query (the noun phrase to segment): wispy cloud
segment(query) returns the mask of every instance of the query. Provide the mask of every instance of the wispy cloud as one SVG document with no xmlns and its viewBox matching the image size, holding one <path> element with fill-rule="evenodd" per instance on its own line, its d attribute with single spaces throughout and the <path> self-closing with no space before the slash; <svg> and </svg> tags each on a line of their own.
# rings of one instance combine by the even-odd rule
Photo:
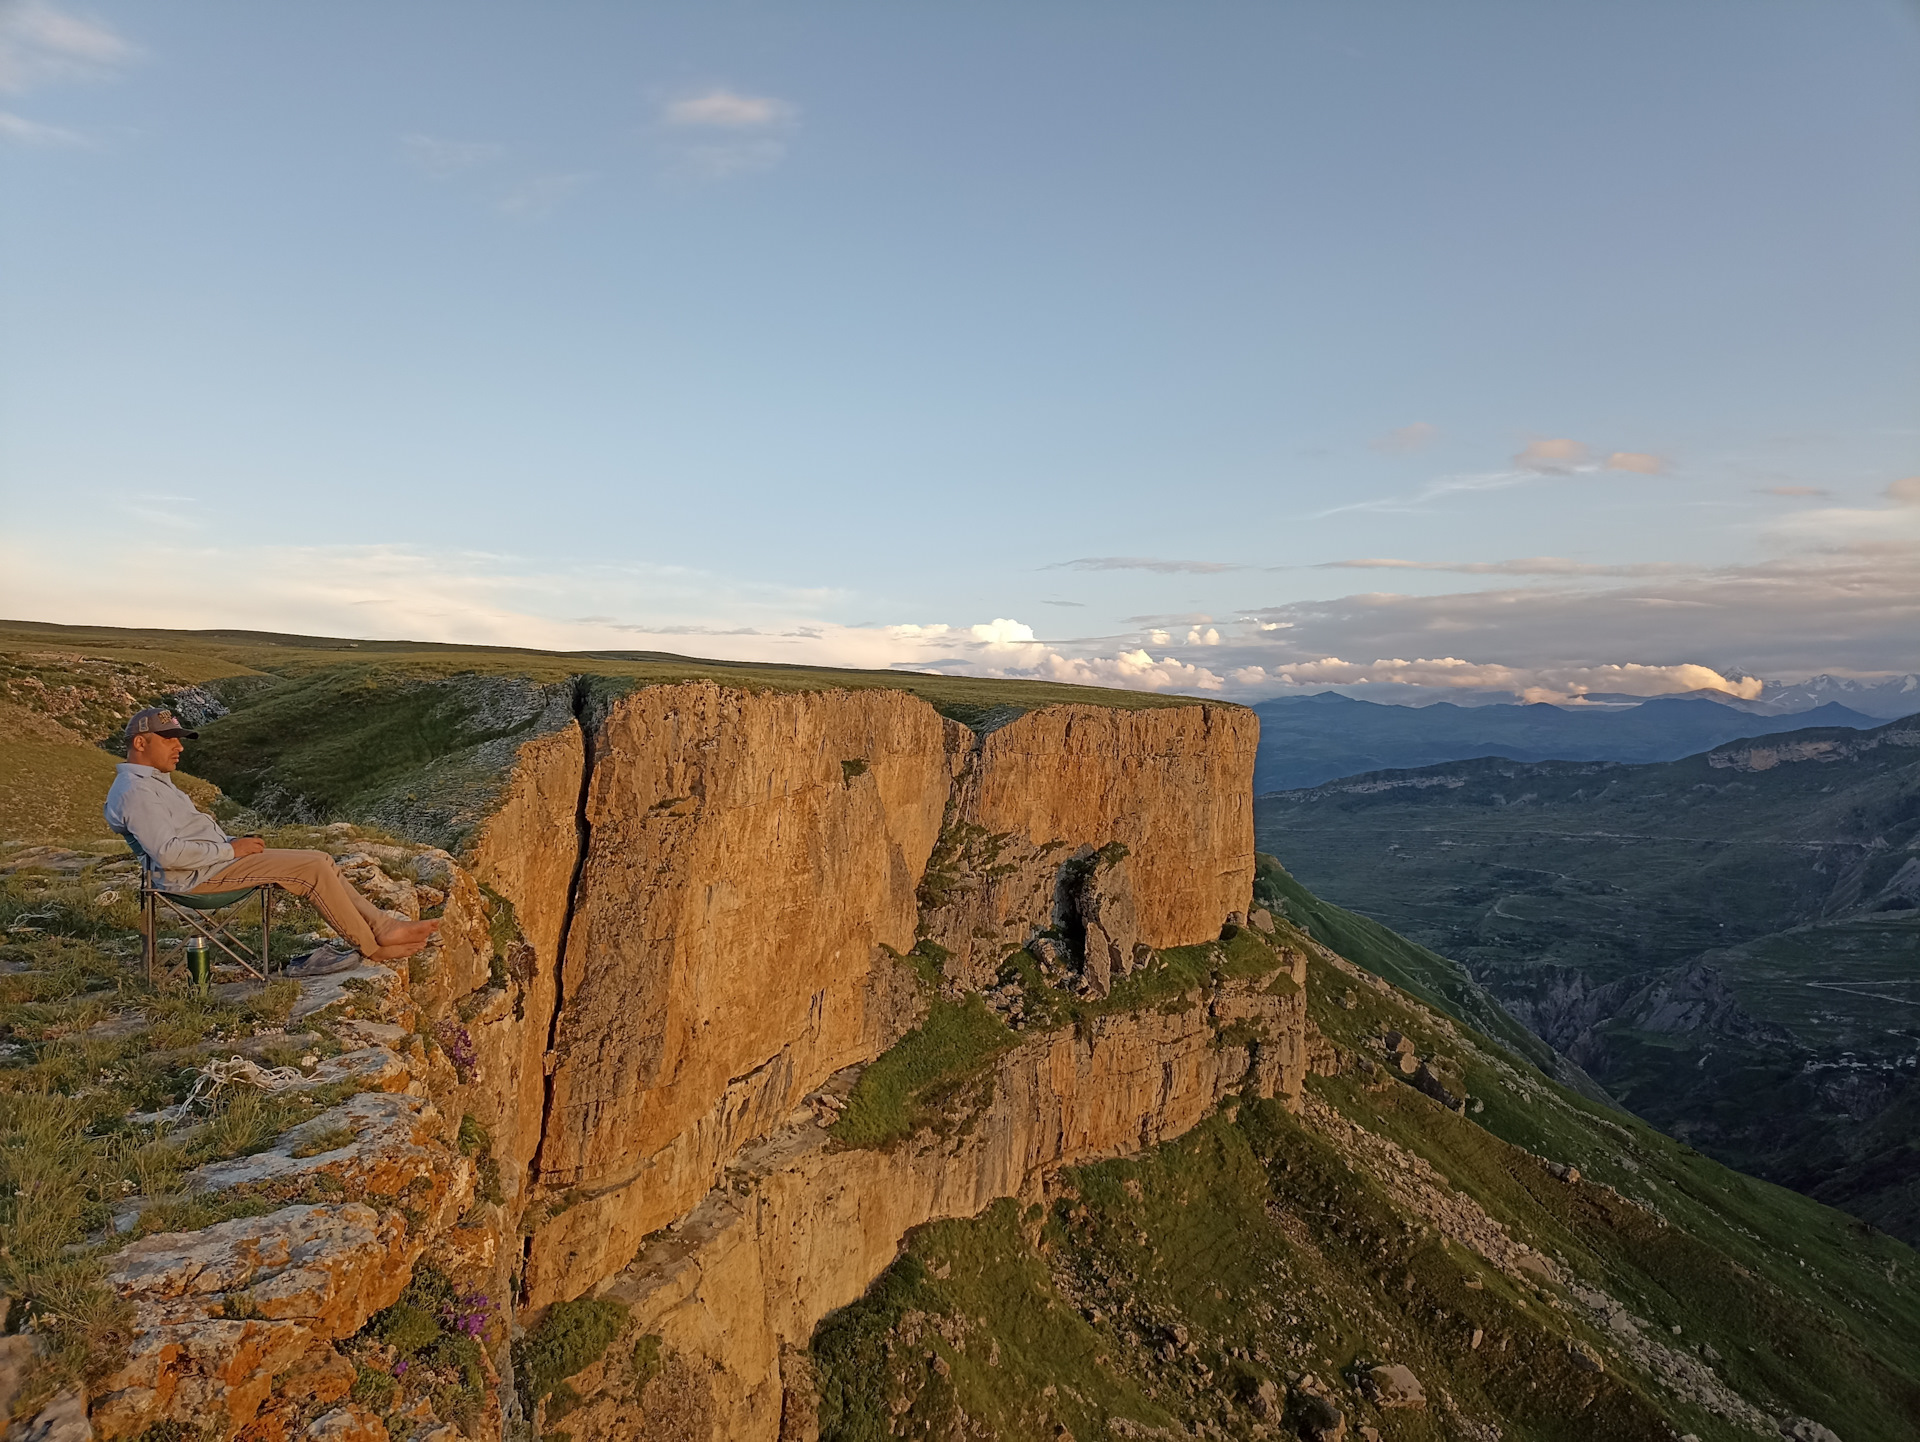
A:
<svg viewBox="0 0 1920 1442">
<path fill-rule="evenodd" d="M 1664 474 L 1667 462 L 1661 457 L 1650 453 L 1638 452 L 1616 451 L 1609 454 L 1603 465 L 1603 469 L 1650 475 Z"/>
<path fill-rule="evenodd" d="M 589 173 L 566 173 L 535 176 L 516 186 L 496 201 L 496 209 L 505 214 L 526 219 L 542 219 L 549 215 L 562 203 L 594 178 Z"/>
<path fill-rule="evenodd" d="M 62 9 L 43 0 L 0 0 L 0 95 L 23 96 L 51 85 L 112 80 L 140 55 L 136 47 L 110 25 Z M 81 131 L 11 111 L 0 111 L 0 143 L 30 148 L 90 148 L 95 142 Z"/>
<path fill-rule="evenodd" d="M 1884 493 L 1887 499 L 1897 505 L 1906 506 L 1920 506 L 1920 474 L 1895 480 L 1889 484 Z"/>
<path fill-rule="evenodd" d="M 786 158 L 790 134 L 799 126 L 799 107 L 773 96 L 747 94 L 723 87 L 667 100 L 657 115 L 665 155 L 674 169 L 714 180 L 770 168 Z"/>
<path fill-rule="evenodd" d="M 138 49 L 115 29 L 101 21 L 85 18 L 41 0 L 9 0 L 0 6 L 0 93 L 20 94 L 52 84 L 111 79 L 138 56 Z"/>
<path fill-rule="evenodd" d="M 1793 485 L 1781 485 L 1757 489 L 1758 493 L 1780 497 L 1799 498 L 1825 497 L 1831 494 L 1829 490 L 1820 487 Z"/>
<path fill-rule="evenodd" d="M 45 148 L 88 147 L 93 143 L 87 136 L 68 128 L 37 122 L 10 112 L 0 111 L 0 141 L 20 146 Z"/>
<path fill-rule="evenodd" d="M 1512 456 L 1510 469 L 1452 474 L 1435 478 L 1410 495 L 1383 497 L 1338 505 L 1313 513 L 1315 519 L 1351 512 L 1399 513 L 1420 511 L 1433 502 L 1449 496 L 1505 489 L 1558 477 L 1614 471 L 1651 475 L 1663 474 L 1667 468 L 1664 458 L 1649 452 L 1614 451 L 1599 460 L 1587 444 L 1567 437 L 1534 439 Z"/>
<path fill-rule="evenodd" d="M 1568 474 L 1588 460 L 1589 450 L 1583 443 L 1567 438 L 1549 438 L 1532 441 L 1512 457 L 1513 463 L 1519 470 L 1548 475 Z"/>
<path fill-rule="evenodd" d="M 401 153 L 404 160 L 415 168 L 437 179 L 444 179 L 496 163 L 506 156 L 506 146 L 494 143 L 451 140 L 417 133 L 401 136 Z"/>
<path fill-rule="evenodd" d="M 736 130 L 762 130 L 789 125 L 795 117 L 795 106 L 774 97 L 746 95 L 720 87 L 701 94 L 668 101 L 663 107 L 661 117 L 664 123 L 672 127 Z"/>
<path fill-rule="evenodd" d="M 1211 574 L 1248 569 L 1244 564 L 1207 561 L 1167 559 L 1142 557 L 1086 557 L 1052 564 L 1041 569 L 1071 569 L 1091 571 L 1116 571 L 1135 570 L 1163 574 Z"/>
<path fill-rule="evenodd" d="M 1532 557 L 1488 562 L 1418 561 L 1389 558 L 1360 558 L 1320 563 L 1314 569 L 1400 570 L 1482 575 L 1639 577 L 1686 574 L 1698 568 L 1669 563 L 1596 564 L 1557 557 Z"/>
<path fill-rule="evenodd" d="M 1390 431 L 1374 439 L 1370 444 L 1372 449 L 1390 453 L 1407 453 L 1424 449 L 1438 437 L 1438 429 L 1433 425 L 1423 422 L 1416 422 Z"/>
</svg>

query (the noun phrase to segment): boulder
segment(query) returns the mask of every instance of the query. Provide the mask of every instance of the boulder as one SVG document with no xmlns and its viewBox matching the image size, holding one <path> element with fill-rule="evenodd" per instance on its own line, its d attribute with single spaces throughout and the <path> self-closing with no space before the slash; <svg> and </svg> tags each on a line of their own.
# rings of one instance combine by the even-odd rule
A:
<svg viewBox="0 0 1920 1442">
<path fill-rule="evenodd" d="M 8 1442 L 93 1442 L 95 1434 L 89 1422 L 84 1398 L 72 1391 L 61 1391 L 29 1422 L 7 1433 Z"/>
<path fill-rule="evenodd" d="M 1795 1418 L 1780 1422 L 1780 1434 L 1793 1442 L 1840 1442 L 1837 1434 L 1820 1423 L 1804 1418 Z"/>
<path fill-rule="evenodd" d="M 389 1431 L 378 1417 L 356 1405 L 348 1404 L 325 1413 L 311 1422 L 301 1435 L 303 1442 L 389 1442 Z"/>
<path fill-rule="evenodd" d="M 1597 1373 L 1604 1373 L 1606 1369 L 1604 1361 L 1599 1352 L 1588 1343 L 1575 1339 L 1568 1342 L 1568 1350 L 1575 1367 L 1581 1370 Z"/>
<path fill-rule="evenodd" d="M 1249 1399 L 1249 1405 L 1254 1414 L 1264 1421 L 1278 1420 L 1282 1410 L 1284 1395 L 1272 1380 L 1262 1379 L 1255 1386 Z"/>
<path fill-rule="evenodd" d="M 1248 922 L 1255 930 L 1267 935 L 1273 934 L 1275 927 L 1274 919 L 1270 911 L 1264 908 L 1255 907 L 1248 914 Z"/>
<path fill-rule="evenodd" d="M 1302 1436 L 1309 1442 L 1343 1442 L 1347 1434 L 1346 1419 L 1340 1410 L 1326 1397 L 1316 1392 L 1305 1392 L 1301 1396 L 1298 1412 Z"/>
<path fill-rule="evenodd" d="M 1422 1062 L 1414 1069 L 1411 1080 L 1416 1089 L 1453 1111 L 1461 1111 L 1464 1106 L 1463 1100 L 1452 1092 L 1441 1075 L 1427 1062 Z M 1402 1067 L 1405 1071 L 1405 1063 L 1411 1058 L 1402 1057 Z"/>
<path fill-rule="evenodd" d="M 1413 1372 L 1402 1363 L 1377 1365 L 1368 1372 L 1363 1382 L 1363 1387 L 1369 1399 L 1382 1409 L 1423 1409 L 1427 1403 L 1423 1387 Z"/>
</svg>

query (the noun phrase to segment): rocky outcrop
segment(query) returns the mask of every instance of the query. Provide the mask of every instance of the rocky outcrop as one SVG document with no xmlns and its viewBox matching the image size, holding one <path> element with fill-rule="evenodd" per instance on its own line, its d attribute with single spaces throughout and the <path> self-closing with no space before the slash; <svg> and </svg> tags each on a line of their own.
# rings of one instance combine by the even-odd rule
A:
<svg viewBox="0 0 1920 1442">
<path fill-rule="evenodd" d="M 1228 981 L 1021 1038 L 936 1126 L 886 1148 L 852 1149 L 829 1138 L 830 1096 L 916 1024 L 934 989 L 958 998 L 1041 934 L 1075 957 L 1083 998 L 1102 998 L 1155 950 L 1210 942 L 1251 904 L 1253 717 L 1233 707 L 1049 708 L 978 734 L 901 690 L 753 693 L 702 683 L 644 688 L 609 700 L 575 687 L 575 718 L 525 739 L 460 859 L 360 841 L 349 865 L 381 903 L 406 914 L 443 902 L 442 938 L 421 964 L 318 979 L 299 1006 L 355 1040 L 312 1084 L 350 1083 L 359 1092 L 257 1154 L 204 1168 L 190 1180 L 206 1194 L 286 1203 L 265 1215 L 134 1244 L 109 1282 L 135 1309 L 136 1348 L 93 1406 L 106 1435 L 133 1435 L 158 1418 L 213 1417 L 215 1432 L 351 1437 L 383 1426 L 350 1389 L 357 1366 L 381 1365 L 361 1331 L 422 1266 L 516 1307 L 486 1339 L 511 1414 L 506 1340 L 557 1303 L 601 1290 L 633 1305 L 640 1333 L 660 1337 L 689 1435 L 776 1437 L 785 1393 L 781 1359 L 889 1265 L 911 1227 L 1042 1190 L 1054 1167 L 1133 1151 L 1184 1132 L 1234 1090 L 1297 1097 L 1306 1059 L 1299 978 Z M 587 1407 L 573 1435 L 620 1437 L 633 1389 L 616 1369 L 575 1379 Z"/>
<path fill-rule="evenodd" d="M 1253 878 L 1251 777 L 1258 719 L 1238 707 L 1202 706 L 1136 711 L 1074 706 L 1036 711 L 988 733 L 961 765 L 948 832 L 957 854 L 940 856 L 929 876 L 927 932 L 948 954 L 948 973 L 967 986 L 987 985 L 1004 955 L 1041 930 L 1067 923 L 1066 899 L 1057 893 L 1061 867 L 1118 842 L 1135 911 L 1136 940 L 1154 949 L 1189 944 L 1213 937 L 1226 917 L 1249 906 Z"/>
<path fill-rule="evenodd" d="M 655 1238 L 603 1293 L 633 1307 L 633 1331 L 654 1336 L 701 1382 L 700 1428 L 676 1436 L 721 1439 L 777 1438 L 783 1413 L 808 1411 L 810 1396 L 788 1397 L 781 1358 L 806 1346 L 821 1318 L 858 1297 L 890 1263 L 910 1229 L 937 1218 L 976 1216 L 1002 1196 L 1040 1200 L 1055 1169 L 1141 1150 L 1188 1131 L 1231 1092 L 1298 1099 L 1304 1075 L 1305 995 L 1298 987 L 1228 982 L 1174 1011 L 1154 1009 L 1099 1018 L 1081 1035 L 1065 1030 L 1029 1041 L 999 1060 L 973 1107 L 891 1149 L 848 1149 L 834 1143 L 813 1110 L 802 1108 L 782 1129 L 742 1154 L 723 1180 L 671 1233 Z M 615 1385 L 579 1418 L 582 1432 L 599 1437 L 646 1435 L 632 1398 Z M 1262 1041 L 1234 1041 L 1257 1025 Z M 583 1378 L 582 1390 L 611 1379 Z"/>
<path fill-rule="evenodd" d="M 117 1256 L 107 1282 L 134 1307 L 135 1340 L 129 1361 L 104 1383 L 93 1413 L 94 1425 L 107 1437 L 137 1434 L 158 1418 L 188 1422 L 227 1435 L 251 1423 L 277 1394 L 281 1405 L 307 1399 L 328 1402 L 344 1396 L 354 1383 L 354 1369 L 330 1344 L 357 1331 L 373 1313 L 398 1298 L 422 1244 L 396 1212 L 383 1215 L 362 1202 L 335 1206 L 299 1206 L 194 1232 L 159 1234 L 136 1243 Z"/>
<path fill-rule="evenodd" d="M 623 1265 L 643 1237 L 692 1208 L 739 1149 L 766 1133 L 828 1075 L 883 1051 L 913 1019 L 893 998 L 896 954 L 926 937 L 947 951 L 950 984 L 966 990 L 1072 905 L 1062 894 L 1062 868 L 1105 847 L 1126 859 L 1086 896 L 1107 971 L 1112 950 L 1206 941 L 1251 895 L 1253 717 L 1235 708 L 1198 706 L 1131 711 L 1076 706 L 1038 711 L 979 736 L 901 691 L 751 694 L 703 683 L 649 688 L 618 699 L 584 732 L 563 732 L 526 747 L 499 813 L 474 843 L 475 872 L 513 906 L 529 954 L 524 994 L 474 1019 L 475 1044 L 488 1073 L 517 1078 L 499 1124 L 529 1185 L 569 1203 L 532 1228 L 524 1269 L 532 1308 L 582 1292 Z M 582 777 L 583 803 L 569 810 L 565 782 Z M 533 1076 L 544 1090 L 535 1127 Z"/>
</svg>

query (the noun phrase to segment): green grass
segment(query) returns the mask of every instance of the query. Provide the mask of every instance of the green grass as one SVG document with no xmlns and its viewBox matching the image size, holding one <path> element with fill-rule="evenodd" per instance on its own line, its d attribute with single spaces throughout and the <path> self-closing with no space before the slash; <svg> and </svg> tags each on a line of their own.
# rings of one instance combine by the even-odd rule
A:
<svg viewBox="0 0 1920 1442">
<path fill-rule="evenodd" d="M 837 1139 L 852 1146 L 878 1146 L 903 1138 L 934 1117 L 965 1085 L 981 1076 L 997 1057 L 1018 1043 L 1016 1035 L 988 1009 L 976 993 L 960 1001 L 935 998 L 923 1023 L 865 1068 L 854 1087 L 847 1107 L 831 1129 Z"/>
<path fill-rule="evenodd" d="M 1111 1347 L 1057 1292 L 1022 1228 L 1018 1204 L 1001 1200 L 976 1222 L 936 1223 L 914 1234 L 905 1254 L 856 1305 L 831 1316 L 815 1334 L 813 1352 L 821 1394 L 819 1422 L 822 1442 L 874 1442 L 901 1434 L 896 1418 L 903 1419 L 908 1435 L 947 1435 L 959 1414 L 983 1425 L 991 1437 L 1049 1437 L 1063 1424 L 1078 1438 L 1106 1435 L 1097 1424 L 1114 1415 L 1157 1427 L 1171 1420 L 1130 1379 L 1104 1365 Z"/>
<path fill-rule="evenodd" d="M 1003 1202 L 979 1220 L 935 1223 L 912 1234 L 900 1261 L 857 1303 L 825 1320 L 813 1340 L 823 1442 L 907 1434 L 1106 1436 L 1106 1419 L 1248 1436 L 1258 1387 L 1311 1371 L 1334 1389 L 1352 1425 L 1366 1421 L 1394 1440 L 1461 1436 L 1441 1409 L 1381 1416 L 1350 1385 L 1358 1369 L 1393 1359 L 1448 1396 L 1465 1416 L 1531 1439 L 1740 1439 L 1752 1434 L 1684 1400 L 1622 1357 L 1617 1339 L 1567 1291 L 1515 1282 L 1405 1209 L 1363 1155 L 1273 1103 L 1245 1100 L 1146 1155 L 1061 1173 L 1045 1221 Z M 1920 1261 L 1901 1243 L 1787 1190 L 1740 1175 L 1543 1075 L 1510 1048 L 1416 999 L 1315 962 L 1307 989 L 1312 1020 L 1345 1054 L 1379 1057 L 1382 1033 L 1397 1029 L 1478 1105 L 1464 1116 L 1445 1110 L 1381 1066 L 1308 1079 L 1311 1092 L 1346 1120 L 1424 1160 L 1463 1198 L 1644 1320 L 1654 1338 L 1699 1358 L 1712 1348 L 1714 1373 L 1773 1414 L 1813 1416 L 1852 1442 L 1905 1438 L 1920 1430 Z M 1597 1348 L 1608 1369 L 1595 1375 L 1572 1361 L 1571 1343 Z M 1545 1160 L 1576 1164 L 1588 1180 L 1574 1186 L 1551 1175 Z"/>
<path fill-rule="evenodd" d="M 540 1323 L 514 1346 L 515 1381 L 529 1410 L 561 1388 L 567 1380 L 599 1360 L 626 1325 L 630 1309 L 611 1299 L 583 1297 L 555 1304 Z"/>
<path fill-rule="evenodd" d="M 464 1293 L 440 1271 L 429 1266 L 416 1268 L 399 1300 L 369 1318 L 363 1329 L 345 1344 L 348 1355 L 358 1359 L 354 1398 L 389 1414 L 425 1401 L 438 1416 L 472 1429 L 484 1411 L 488 1379 L 480 1341 L 454 1325 L 456 1317 L 476 1307 L 476 1297 Z"/>
<path fill-rule="evenodd" d="M 1483 1031 L 1518 1056 L 1551 1074 L 1559 1070 L 1560 1060 L 1550 1047 L 1518 1022 L 1457 963 L 1403 937 L 1375 921 L 1326 902 L 1302 885 L 1272 856 L 1256 854 L 1256 901 L 1304 926 L 1312 937 L 1428 1004 Z"/>
<path fill-rule="evenodd" d="M 618 696 L 637 687 L 702 680 L 756 692 L 887 689 L 919 695 L 948 717 L 982 727 L 1046 705 L 1079 704 L 1130 709 L 1199 704 L 1194 698 L 1039 682 L 959 678 L 920 673 L 721 662 L 654 652 L 550 652 L 395 641 L 359 641 L 239 631 L 187 632 L 0 622 L 0 710 L 13 705 L 24 717 L 8 778 L 0 783 L 0 835 L 49 839 L 103 835 L 97 809 L 111 778 L 112 758 L 91 744 L 118 727 L 134 707 L 183 686 L 200 685 L 233 709 L 189 744 L 186 767 L 270 818 L 307 822 L 340 819 L 376 824 L 412 838 L 456 848 L 490 810 L 519 744 L 570 722 L 577 706 L 592 723 Z M 844 769 L 850 783 L 865 763 L 850 757 Z"/>
</svg>

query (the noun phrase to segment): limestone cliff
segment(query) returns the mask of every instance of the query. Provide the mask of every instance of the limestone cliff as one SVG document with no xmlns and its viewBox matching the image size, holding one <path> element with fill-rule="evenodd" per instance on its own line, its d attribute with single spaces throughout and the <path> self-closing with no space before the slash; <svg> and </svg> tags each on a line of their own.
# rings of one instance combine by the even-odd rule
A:
<svg viewBox="0 0 1920 1442">
<path fill-rule="evenodd" d="M 1117 842 L 1125 849 L 1141 944 L 1161 948 L 1207 940 L 1249 903 L 1252 874 L 1250 779 L 1256 723 L 1240 709 L 1208 706 L 1122 712 L 1082 706 L 1044 709 L 979 736 L 899 691 L 751 694 L 706 683 L 644 689 L 615 701 L 585 734 L 576 728 L 526 747 L 499 811 L 472 848 L 476 875 L 512 904 L 532 959 L 518 1008 L 479 1018 L 475 1044 L 497 1078 L 498 1124 L 536 1194 L 570 1202 L 530 1231 L 523 1292 L 532 1309 L 592 1289 L 623 1266 L 644 1237 L 694 1208 L 742 1147 L 776 1129 L 804 1096 L 836 1072 L 884 1051 L 913 1020 L 890 955 L 910 951 L 922 931 L 951 941 L 950 984 L 978 988 L 1004 956 L 1056 922 L 1058 880 L 1070 861 Z M 941 851 L 946 887 L 1005 896 L 996 862 L 974 867 L 963 854 L 967 839 L 985 835 L 1022 854 L 1020 901 L 960 929 L 955 907 L 927 906 L 928 860 Z M 545 1082 L 540 1112 L 531 1104 L 535 1075 Z M 577 809 L 566 794 L 575 779 L 585 786 Z"/>
<path fill-rule="evenodd" d="M 576 687 L 575 718 L 522 744 L 458 866 L 447 864 L 442 940 L 372 1014 L 436 1042 L 411 1053 L 391 1040 L 374 1070 L 411 1098 L 404 1119 L 340 1114 L 355 1138 L 341 1158 L 247 1162 L 234 1178 L 302 1201 L 345 1186 L 343 1200 L 139 1245 L 114 1284 L 143 1310 L 135 1358 L 95 1413 L 108 1435 L 134 1435 L 155 1418 L 219 1416 L 219 1432 L 285 1430 L 334 1401 L 327 1428 L 374 1426 L 340 1399 L 355 1369 L 334 1353 L 399 1298 L 417 1264 L 478 1295 L 511 1300 L 489 1352 L 501 1384 L 478 1430 L 537 1425 L 545 1393 L 514 1387 L 509 1342 L 569 1299 L 601 1294 L 630 1306 L 636 1329 L 703 1377 L 684 1425 L 688 1436 L 774 1439 L 785 1403 L 780 1360 L 891 1263 L 909 1230 L 934 1218 L 975 1215 L 998 1198 L 1038 1195 L 1056 1167 L 1131 1152 L 1188 1129 L 1231 1091 L 1297 1098 L 1306 1055 L 1298 954 L 1267 948 L 1255 973 L 1202 963 L 1128 1005 L 1117 984 L 1167 950 L 1210 946 L 1251 908 L 1253 716 L 1234 707 L 1048 708 L 977 733 L 900 690 L 753 693 L 705 682 L 644 688 L 610 699 Z M 830 1131 L 863 1067 L 914 1031 L 933 1006 L 992 1031 L 983 1062 L 886 1145 L 853 1146 Z M 572 1384 L 586 1409 L 574 1435 L 643 1435 L 628 1385 L 591 1369 Z M 1073 980 L 1077 1020 L 1022 1009 L 1009 955 Z M 234 1321 L 233 1289 L 264 1266 L 292 1299 L 262 1319 Z M 488 1139 L 485 1189 L 461 1154 L 468 1125 Z M 206 1255 L 191 1280 L 165 1260 Z"/>
</svg>

